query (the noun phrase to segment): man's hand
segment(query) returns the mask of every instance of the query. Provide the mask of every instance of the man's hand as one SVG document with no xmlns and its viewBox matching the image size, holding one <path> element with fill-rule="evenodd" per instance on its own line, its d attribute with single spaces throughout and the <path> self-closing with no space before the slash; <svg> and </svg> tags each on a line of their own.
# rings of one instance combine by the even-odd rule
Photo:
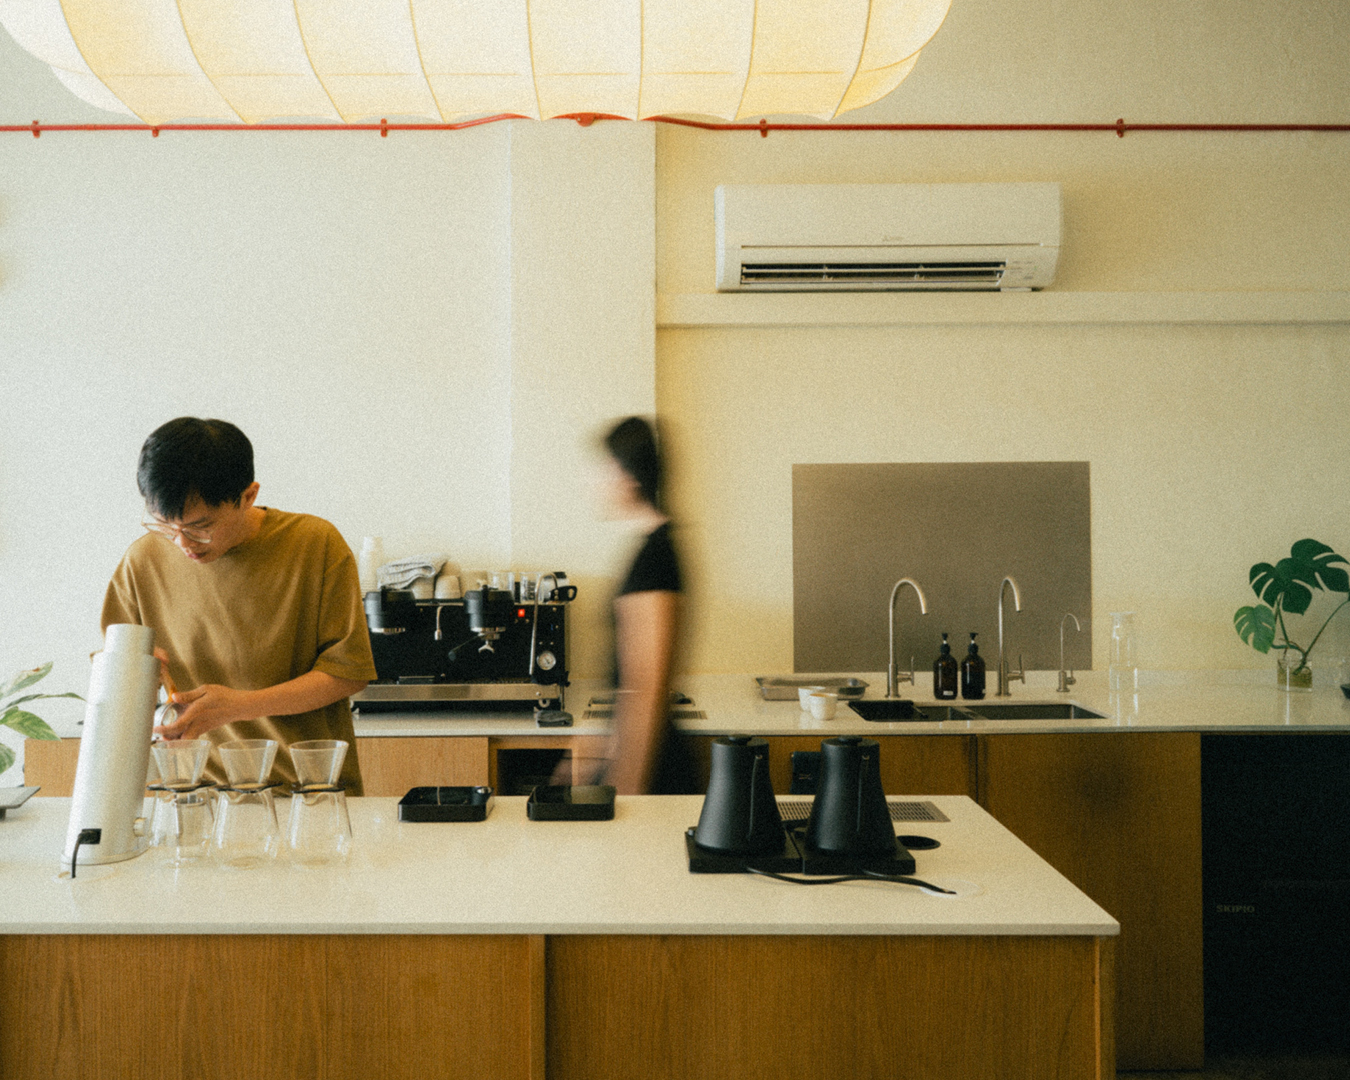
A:
<svg viewBox="0 0 1350 1080">
<path fill-rule="evenodd" d="M 201 738 L 206 732 L 230 723 L 253 719 L 262 714 L 255 711 L 251 706 L 252 693 L 214 684 L 205 684 L 191 690 L 174 694 L 169 698 L 179 715 L 173 723 L 154 728 L 154 733 L 166 740 Z"/>
</svg>

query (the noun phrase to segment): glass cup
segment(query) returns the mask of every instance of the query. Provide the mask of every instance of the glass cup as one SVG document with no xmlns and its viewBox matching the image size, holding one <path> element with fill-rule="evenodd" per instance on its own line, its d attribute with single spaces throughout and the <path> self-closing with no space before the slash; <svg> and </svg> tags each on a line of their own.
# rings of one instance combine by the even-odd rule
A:
<svg viewBox="0 0 1350 1080">
<path fill-rule="evenodd" d="M 302 787 L 319 786 L 332 786 L 337 784 L 349 744 L 342 740 L 309 740 L 292 744 L 289 749 L 296 773 L 298 785 Z"/>
<path fill-rule="evenodd" d="M 281 840 L 273 793 L 270 788 L 253 789 L 224 788 L 218 794 L 211 848 L 214 855 L 223 865 L 233 868 L 247 868 L 265 864 L 276 856 Z"/>
<path fill-rule="evenodd" d="M 351 849 L 352 833 L 344 790 L 324 787 L 316 790 L 297 788 L 292 797 L 287 833 L 287 845 L 292 861 L 299 866 L 312 867 L 337 864 L 346 861 Z"/>
<path fill-rule="evenodd" d="M 162 784 L 173 788 L 199 784 L 208 760 L 211 744 L 207 739 L 156 741 L 152 743 L 151 750 Z"/>
<path fill-rule="evenodd" d="M 230 786 L 262 785 L 268 782 L 278 747 L 277 741 L 266 739 L 247 739 L 227 742 L 218 747 Z"/>
</svg>

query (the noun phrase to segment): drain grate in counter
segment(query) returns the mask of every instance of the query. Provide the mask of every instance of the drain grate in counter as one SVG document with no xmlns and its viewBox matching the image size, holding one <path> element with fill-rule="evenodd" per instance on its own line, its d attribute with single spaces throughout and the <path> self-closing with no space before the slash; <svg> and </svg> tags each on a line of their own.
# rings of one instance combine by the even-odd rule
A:
<svg viewBox="0 0 1350 1080">
<path fill-rule="evenodd" d="M 914 821 L 947 822 L 951 820 L 930 801 L 886 800 L 892 821 Z M 803 821 L 809 818 L 812 802 L 808 800 L 781 800 L 777 800 L 780 817 L 785 821 Z"/>
</svg>

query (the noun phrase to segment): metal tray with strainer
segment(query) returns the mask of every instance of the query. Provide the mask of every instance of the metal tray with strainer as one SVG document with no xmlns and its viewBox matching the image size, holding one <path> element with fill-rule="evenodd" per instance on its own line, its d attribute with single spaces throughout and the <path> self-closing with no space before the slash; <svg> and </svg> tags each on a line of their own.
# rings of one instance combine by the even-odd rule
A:
<svg viewBox="0 0 1350 1080">
<path fill-rule="evenodd" d="M 763 700 L 778 701 L 797 700 L 800 687 L 819 686 L 835 692 L 842 699 L 861 698 L 869 685 L 866 681 L 853 677 L 823 675 L 819 676 L 801 675 L 786 676 L 759 676 L 755 680 Z"/>
</svg>

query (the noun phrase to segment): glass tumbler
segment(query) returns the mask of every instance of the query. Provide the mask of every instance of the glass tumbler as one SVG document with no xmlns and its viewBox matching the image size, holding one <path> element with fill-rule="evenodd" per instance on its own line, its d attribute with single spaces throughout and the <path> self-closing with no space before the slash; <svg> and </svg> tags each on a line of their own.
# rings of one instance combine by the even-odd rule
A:
<svg viewBox="0 0 1350 1080">
<path fill-rule="evenodd" d="M 287 834 L 287 844 L 292 861 L 299 866 L 324 866 L 345 862 L 350 852 L 352 833 L 344 791 L 340 788 L 324 787 L 308 790 L 298 787 L 292 795 Z"/>
<path fill-rule="evenodd" d="M 219 790 L 211 848 L 213 854 L 224 866 L 243 869 L 262 865 L 275 858 L 279 848 L 280 833 L 273 794 L 271 788 L 259 787 L 250 788 L 229 787 Z"/>
<path fill-rule="evenodd" d="M 298 784 L 302 787 L 337 785 L 349 743 L 343 740 L 309 740 L 292 744 L 288 749 L 295 768 Z"/>
<path fill-rule="evenodd" d="M 231 787 L 241 787 L 247 785 L 262 785 L 268 782 L 278 747 L 277 741 L 266 739 L 249 739 L 226 742 L 219 747 L 219 753 Z"/>
<path fill-rule="evenodd" d="M 1134 612 L 1113 612 L 1109 655 L 1109 689 L 1112 694 L 1120 693 L 1135 694 L 1138 689 L 1137 635 Z"/>
<path fill-rule="evenodd" d="M 206 739 L 165 741 L 159 740 L 152 743 L 151 750 L 162 784 L 169 786 L 186 786 L 199 784 L 209 756 L 211 742 Z"/>
</svg>

